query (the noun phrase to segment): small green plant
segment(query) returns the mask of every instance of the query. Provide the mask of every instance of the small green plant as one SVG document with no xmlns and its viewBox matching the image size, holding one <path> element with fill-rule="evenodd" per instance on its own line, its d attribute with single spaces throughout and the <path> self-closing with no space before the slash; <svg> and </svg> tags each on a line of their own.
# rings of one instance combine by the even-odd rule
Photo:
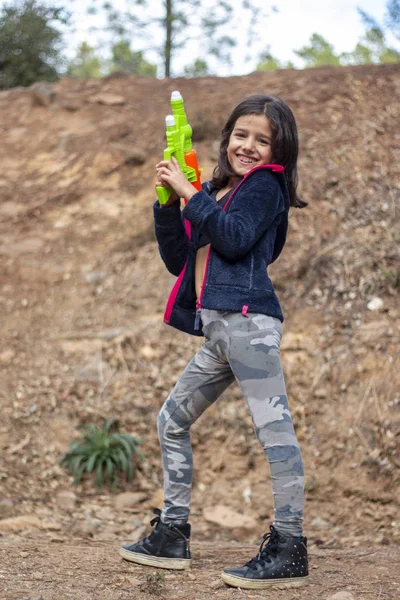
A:
<svg viewBox="0 0 400 600">
<path fill-rule="evenodd" d="M 147 592 L 154 595 L 160 595 L 164 592 L 165 575 L 163 572 L 157 571 L 154 573 L 146 573 L 146 582 L 145 587 Z"/>
<path fill-rule="evenodd" d="M 399 273 L 394 269 L 381 268 L 381 272 L 382 272 L 384 278 L 389 285 L 395 289 L 400 286 L 400 271 Z"/>
<path fill-rule="evenodd" d="M 143 455 L 137 447 L 142 444 L 141 440 L 127 433 L 119 433 L 119 421 L 113 417 L 106 420 L 102 428 L 92 425 L 81 425 L 77 428 L 84 430 L 81 438 L 72 442 L 71 446 L 63 456 L 60 464 L 71 471 L 74 477 L 74 483 L 78 486 L 84 474 L 95 473 L 96 483 L 99 489 L 105 484 L 114 488 L 117 484 L 119 475 L 125 475 L 127 481 L 133 480 L 135 472 L 135 460 L 145 460 Z"/>
</svg>

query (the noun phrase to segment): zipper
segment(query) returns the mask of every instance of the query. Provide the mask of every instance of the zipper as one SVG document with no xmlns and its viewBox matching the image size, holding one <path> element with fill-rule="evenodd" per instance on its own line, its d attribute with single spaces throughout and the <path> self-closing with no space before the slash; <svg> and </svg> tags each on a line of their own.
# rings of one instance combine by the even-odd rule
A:
<svg viewBox="0 0 400 600">
<path fill-rule="evenodd" d="M 197 299 L 196 302 L 196 310 L 195 317 L 194 328 L 195 330 L 199 330 L 200 328 L 201 308 L 201 303 L 200 299 Z"/>
</svg>

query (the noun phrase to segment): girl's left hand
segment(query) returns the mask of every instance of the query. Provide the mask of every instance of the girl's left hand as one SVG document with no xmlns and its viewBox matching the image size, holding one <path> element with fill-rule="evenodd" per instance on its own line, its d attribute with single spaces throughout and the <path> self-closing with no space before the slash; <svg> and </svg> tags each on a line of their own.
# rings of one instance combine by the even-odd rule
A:
<svg viewBox="0 0 400 600">
<path fill-rule="evenodd" d="M 162 183 L 172 187 L 179 197 L 189 200 L 197 191 L 197 190 L 185 177 L 180 167 L 179 163 L 175 157 L 171 157 L 171 160 L 167 161 L 160 161 L 156 166 L 158 180 Z"/>
</svg>

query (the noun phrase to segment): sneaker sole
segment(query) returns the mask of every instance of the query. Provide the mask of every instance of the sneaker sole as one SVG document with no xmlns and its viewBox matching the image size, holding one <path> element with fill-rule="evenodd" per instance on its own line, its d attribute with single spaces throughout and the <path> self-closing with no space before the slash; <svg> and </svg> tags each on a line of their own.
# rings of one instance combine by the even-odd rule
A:
<svg viewBox="0 0 400 600">
<path fill-rule="evenodd" d="M 138 553 L 134 553 L 121 548 L 119 551 L 120 556 L 124 559 L 131 562 L 144 565 L 167 569 L 178 570 L 183 570 L 191 568 L 191 559 L 179 559 L 151 556 Z"/>
<path fill-rule="evenodd" d="M 261 580 L 242 578 L 222 572 L 221 577 L 224 582 L 231 586 L 244 589 L 263 589 L 271 587 L 282 588 L 294 588 L 301 587 L 308 584 L 309 580 L 308 576 L 303 577 L 269 580 Z"/>
</svg>

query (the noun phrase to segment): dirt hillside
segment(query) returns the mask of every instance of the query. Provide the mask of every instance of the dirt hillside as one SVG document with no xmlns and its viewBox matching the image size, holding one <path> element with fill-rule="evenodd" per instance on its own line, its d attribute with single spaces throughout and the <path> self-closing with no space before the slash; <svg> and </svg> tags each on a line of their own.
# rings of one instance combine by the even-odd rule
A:
<svg viewBox="0 0 400 600">
<path fill-rule="evenodd" d="M 176 88 L 183 94 L 205 180 L 210 176 L 216 160 L 219 132 L 232 107 L 247 94 L 262 92 L 281 96 L 294 110 L 300 133 L 300 192 L 310 205 L 302 211 L 291 210 L 289 242 L 271 274 L 286 317 L 282 353 L 291 407 L 305 462 L 307 495 L 305 524 L 316 575 L 308 592 L 280 592 L 278 597 L 321 599 L 347 588 L 357 599 L 398 599 L 400 579 L 392 570 L 400 537 L 400 349 L 400 232 L 399 225 L 400 171 L 400 65 L 254 73 L 245 77 L 159 80 L 117 75 L 97 81 L 63 80 L 52 86 L 42 85 L 0 93 L 0 374 L 0 549 L 0 599 L 122 598 L 150 596 L 158 592 L 169 598 L 191 596 L 198 599 L 236 595 L 246 598 L 271 597 L 265 594 L 226 591 L 215 583 L 225 557 L 241 562 L 273 518 L 268 468 L 239 389 L 233 386 L 193 428 L 195 471 L 192 519 L 193 537 L 200 559 L 192 579 L 177 574 L 178 589 L 167 578 L 162 589 L 148 590 L 144 570 L 120 563 L 114 556 L 120 543 L 143 536 L 153 507 L 161 505 L 161 473 L 155 423 L 159 407 L 200 342 L 163 325 L 162 313 L 173 278 L 163 267 L 154 238 L 152 216 L 154 165 L 164 150 L 164 116 L 169 110 L 169 93 Z M 115 492 L 100 491 L 87 479 L 77 488 L 58 461 L 76 435 L 77 424 L 97 423 L 110 416 L 120 418 L 122 429 L 141 437 L 146 461 L 139 466 L 136 478 Z M 90 595 L 95 582 L 94 555 L 104 564 L 107 554 L 114 557 L 105 570 L 119 576 L 100 579 L 102 593 Z M 90 583 L 64 582 L 77 570 Z M 203 567 L 211 585 L 196 589 Z M 56 555 L 64 565 L 58 576 L 52 560 Z M 218 570 L 211 563 L 213 552 L 218 554 Z M 371 567 L 377 564 L 375 586 Z"/>
</svg>

